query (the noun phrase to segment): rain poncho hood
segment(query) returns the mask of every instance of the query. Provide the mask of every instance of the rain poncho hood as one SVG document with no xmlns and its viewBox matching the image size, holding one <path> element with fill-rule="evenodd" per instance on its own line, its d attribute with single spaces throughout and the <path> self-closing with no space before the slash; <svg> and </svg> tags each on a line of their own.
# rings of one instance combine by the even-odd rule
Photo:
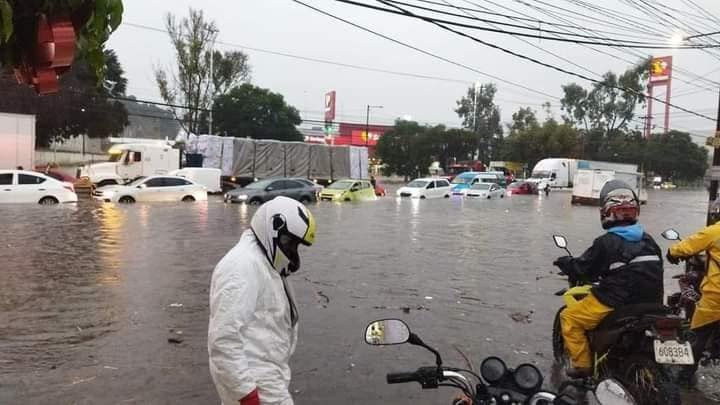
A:
<svg viewBox="0 0 720 405">
<path fill-rule="evenodd" d="M 634 242 L 640 242 L 643 238 L 644 232 L 644 228 L 641 224 L 637 223 L 637 224 L 625 226 L 619 226 L 608 229 L 608 233 L 612 233 L 617 235 L 627 241 Z"/>
<path fill-rule="evenodd" d="M 210 315 L 208 335 L 209 369 L 223 405 L 237 405 L 242 398 L 257 388 L 262 405 L 292 405 L 293 401 L 289 391 L 290 373 L 289 360 L 294 351 L 297 338 L 297 330 L 292 321 L 290 300 L 291 290 L 285 279 L 272 266 L 253 232 L 246 229 L 238 243 L 218 264 L 213 272 L 210 293 Z"/>
</svg>

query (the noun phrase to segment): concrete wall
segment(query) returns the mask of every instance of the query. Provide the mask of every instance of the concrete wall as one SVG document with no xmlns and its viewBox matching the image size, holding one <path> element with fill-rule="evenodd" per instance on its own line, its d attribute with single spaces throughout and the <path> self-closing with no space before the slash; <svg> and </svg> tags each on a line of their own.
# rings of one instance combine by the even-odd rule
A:
<svg viewBox="0 0 720 405">
<path fill-rule="evenodd" d="M 86 153 L 84 156 L 82 153 L 57 151 L 41 149 L 37 149 L 35 153 L 35 166 L 44 166 L 51 163 L 61 166 L 79 166 L 85 163 L 100 162 L 104 162 L 108 160 L 108 156 L 105 154 L 96 154 Z"/>
</svg>

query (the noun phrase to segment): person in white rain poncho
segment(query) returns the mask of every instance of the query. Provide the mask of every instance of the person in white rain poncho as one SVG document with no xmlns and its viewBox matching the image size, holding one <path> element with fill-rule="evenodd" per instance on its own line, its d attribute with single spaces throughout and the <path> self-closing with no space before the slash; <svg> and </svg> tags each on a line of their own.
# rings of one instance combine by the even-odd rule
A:
<svg viewBox="0 0 720 405">
<path fill-rule="evenodd" d="M 251 228 L 243 233 L 239 242 L 218 264 L 213 272 L 210 293 L 210 316 L 208 336 L 209 368 L 214 382 L 223 404 L 260 405 L 292 405 L 293 401 L 289 391 L 290 375 L 289 360 L 294 350 L 297 337 L 298 312 L 286 277 L 299 269 L 300 261 L 297 248 L 300 244 L 311 246 L 315 237 L 315 221 L 307 207 L 287 197 L 277 197 L 258 208 L 251 221 Z"/>
</svg>

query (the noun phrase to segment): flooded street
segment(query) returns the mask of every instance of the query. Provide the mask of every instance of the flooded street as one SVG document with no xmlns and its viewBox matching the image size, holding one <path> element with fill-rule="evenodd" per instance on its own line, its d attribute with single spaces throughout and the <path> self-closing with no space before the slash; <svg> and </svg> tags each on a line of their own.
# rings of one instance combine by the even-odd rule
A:
<svg viewBox="0 0 720 405">
<path fill-rule="evenodd" d="M 548 381 L 552 354 L 550 337 L 553 317 L 562 300 L 552 294 L 567 284 L 555 274 L 551 262 L 562 253 L 553 245 L 552 233 L 567 235 L 572 253 L 580 254 L 601 231 L 597 208 L 569 206 L 569 193 L 555 192 L 548 197 L 516 196 L 499 201 L 453 200 L 412 201 L 384 198 L 376 202 L 352 204 L 321 203 L 310 207 L 318 222 L 316 246 L 302 250 L 303 268 L 292 278 L 300 306 L 300 340 L 293 361 L 293 394 L 298 404 L 345 403 L 370 404 L 449 404 L 453 391 L 421 391 L 417 384 L 385 385 L 386 372 L 408 371 L 433 362 L 430 353 L 413 346 L 369 347 L 363 341 L 364 326 L 373 319 L 396 317 L 404 319 L 418 335 L 441 352 L 447 365 L 466 367 L 464 352 L 477 368 L 484 357 L 496 354 L 513 366 L 523 362 L 538 363 Z M 54 403 L 63 404 L 124 403 L 219 403 L 207 369 L 206 344 L 209 282 L 213 266 L 238 240 L 255 209 L 244 205 L 226 205 L 216 197 L 203 204 L 140 204 L 121 206 L 82 201 L 76 206 L 53 208 L 34 206 L 4 206 L 0 211 L 0 261 L 0 403 Z M 684 236 L 703 226 L 707 195 L 705 191 L 649 192 L 649 204 L 641 210 L 641 221 L 664 250 L 670 245 L 659 236 L 664 229 L 674 227 Z M 700 386 L 708 394 L 720 394 L 720 386 L 711 375 L 705 375 Z M 672 278 L 682 268 L 666 265 L 666 294 L 678 289 Z M 686 403 L 709 403 L 709 399 L 699 395 L 686 398 Z"/>
</svg>

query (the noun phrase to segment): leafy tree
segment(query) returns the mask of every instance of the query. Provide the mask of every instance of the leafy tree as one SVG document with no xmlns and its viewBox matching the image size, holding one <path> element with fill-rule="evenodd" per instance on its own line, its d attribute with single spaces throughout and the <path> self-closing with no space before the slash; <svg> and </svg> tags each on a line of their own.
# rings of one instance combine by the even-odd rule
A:
<svg viewBox="0 0 720 405">
<path fill-rule="evenodd" d="M 644 152 L 641 156 L 646 171 L 650 171 L 667 178 L 690 181 L 696 180 L 704 175 L 708 167 L 708 154 L 707 149 L 694 143 L 688 133 L 673 130 L 665 134 L 655 134 L 645 141 L 645 147 L 639 151 Z"/>
<path fill-rule="evenodd" d="M 561 101 L 561 107 L 564 112 L 563 118 L 567 124 L 583 127 L 586 132 L 597 131 L 606 136 L 617 131 L 626 131 L 628 124 L 633 118 L 637 107 L 645 102 L 644 89 L 644 82 L 647 78 L 649 65 L 649 60 L 645 60 L 619 76 L 612 72 L 607 72 L 601 81 L 595 84 L 588 90 L 575 83 L 562 86 L 564 96 Z"/>
<path fill-rule="evenodd" d="M 103 48 L 110 35 L 121 23 L 123 11 L 123 0 L 0 0 L 0 66 L 7 68 L 17 67 L 24 62 L 32 61 L 37 47 L 37 32 L 38 16 L 43 14 L 49 17 L 69 17 L 76 31 L 77 44 L 76 60 L 82 60 L 99 80 L 103 77 L 105 68 Z"/>
<path fill-rule="evenodd" d="M 32 89 L 24 86 L 18 86 L 13 75 L 0 75 L 0 110 L 13 113 L 28 114 L 35 114 L 37 119 L 36 141 L 39 146 L 46 146 L 52 141 L 65 139 L 85 134 L 91 137 L 107 137 L 121 132 L 128 122 L 128 112 L 121 102 L 109 100 L 107 91 L 96 86 L 98 79 L 94 70 L 82 62 L 77 62 L 60 80 L 60 91 L 56 94 L 38 97 Z M 117 81 L 123 81 L 122 77 Z"/>
<path fill-rule="evenodd" d="M 504 139 L 501 156 L 507 160 L 528 163 L 530 168 L 541 159 L 553 156 L 558 157 L 576 157 L 580 136 L 578 132 L 572 125 L 562 124 L 549 117 L 542 125 L 538 123 L 534 112 L 529 108 L 520 108 L 513 116 L 513 123 L 509 125 L 511 129 L 510 135 Z"/>
<path fill-rule="evenodd" d="M 471 87 L 468 90 L 466 95 L 457 101 L 457 105 L 456 112 L 463 121 L 463 127 L 471 131 L 476 134 L 477 138 L 476 148 L 478 152 L 478 159 L 482 161 L 488 161 L 493 150 L 502 142 L 503 129 L 501 124 L 500 109 L 494 102 L 494 97 L 496 93 L 496 85 L 491 84 L 482 84 L 479 88 Z"/>
<path fill-rule="evenodd" d="M 105 74 L 102 88 L 103 87 L 110 95 L 115 97 L 122 96 L 126 94 L 128 80 L 125 77 L 125 73 L 114 50 L 107 50 L 104 52 L 105 58 Z"/>
<path fill-rule="evenodd" d="M 377 154 L 385 166 L 383 170 L 388 175 L 394 173 L 401 176 L 404 176 L 406 180 L 411 177 L 415 177 L 426 172 L 428 167 L 432 163 L 432 159 L 426 148 L 421 145 L 420 138 L 426 133 L 427 129 L 414 121 L 396 120 L 395 125 L 392 129 L 386 132 L 379 140 L 377 146 Z"/>
<path fill-rule="evenodd" d="M 230 90 L 227 94 L 217 97 L 213 106 L 218 132 L 224 135 L 239 137 L 250 137 L 258 139 L 274 139 L 290 141 L 302 141 L 303 137 L 296 128 L 302 121 L 298 110 L 291 106 L 287 105 L 282 95 L 247 83 Z"/>
<path fill-rule="evenodd" d="M 178 22 L 173 14 L 166 15 L 166 26 L 176 53 L 177 71 L 173 72 L 157 69 L 155 75 L 161 96 L 166 103 L 184 106 L 180 115 L 173 109 L 177 117 L 182 116 L 190 132 L 197 133 L 204 128 L 203 112 L 209 109 L 214 100 L 250 77 L 250 68 L 247 55 L 237 51 L 223 53 L 211 50 L 216 39 L 218 31 L 214 22 L 206 20 L 202 11 L 190 8 L 189 16 Z M 213 72 L 210 71 L 211 57 Z"/>
</svg>

